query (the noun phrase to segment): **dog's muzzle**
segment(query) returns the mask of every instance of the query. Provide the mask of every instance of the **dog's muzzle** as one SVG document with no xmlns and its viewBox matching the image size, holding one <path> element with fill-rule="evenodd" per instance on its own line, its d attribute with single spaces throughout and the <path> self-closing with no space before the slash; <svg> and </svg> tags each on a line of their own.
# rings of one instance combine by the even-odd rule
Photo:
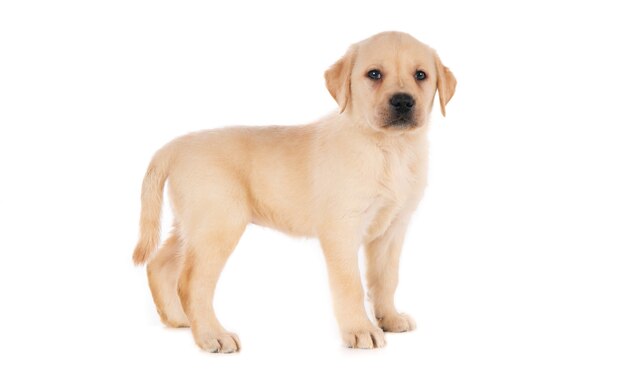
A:
<svg viewBox="0 0 626 390">
<path fill-rule="evenodd" d="M 399 93 L 393 95 L 389 101 L 393 111 L 398 115 L 406 115 L 412 111 L 415 104 L 415 99 L 411 95 L 404 93 Z"/>
<path fill-rule="evenodd" d="M 391 127 L 403 129 L 410 128 L 417 126 L 417 122 L 415 118 L 415 100 L 411 95 L 404 93 L 397 93 L 390 98 L 389 103 L 388 117 L 384 127 Z"/>
</svg>

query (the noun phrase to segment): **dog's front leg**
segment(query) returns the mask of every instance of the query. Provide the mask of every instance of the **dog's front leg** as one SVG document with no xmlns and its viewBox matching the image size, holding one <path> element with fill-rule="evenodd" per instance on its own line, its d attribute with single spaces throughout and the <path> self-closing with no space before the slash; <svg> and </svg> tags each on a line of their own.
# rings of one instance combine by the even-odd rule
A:
<svg viewBox="0 0 626 390">
<path fill-rule="evenodd" d="M 384 335 L 381 329 L 374 325 L 367 317 L 364 304 L 364 295 L 358 265 L 358 254 L 359 242 L 355 233 L 356 229 L 330 229 L 319 238 L 326 258 L 335 314 L 338 322 L 343 340 L 346 346 L 353 348 L 363 348 L 367 349 L 383 347 L 385 343 Z"/>
<path fill-rule="evenodd" d="M 402 217 L 398 220 L 394 221 L 383 235 L 365 244 L 367 270 L 366 275 L 368 290 L 368 295 L 373 307 L 378 324 L 385 332 L 403 332 L 415 329 L 415 322 L 409 315 L 397 312 L 394 301 L 394 296 L 398 283 L 399 260 L 408 222 L 408 217 Z"/>
</svg>

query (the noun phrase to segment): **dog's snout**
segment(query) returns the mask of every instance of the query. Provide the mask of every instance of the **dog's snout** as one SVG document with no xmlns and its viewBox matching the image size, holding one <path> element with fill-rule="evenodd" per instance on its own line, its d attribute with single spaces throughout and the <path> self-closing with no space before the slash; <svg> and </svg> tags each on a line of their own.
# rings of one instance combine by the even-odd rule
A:
<svg viewBox="0 0 626 390">
<path fill-rule="evenodd" d="M 412 110 L 412 109 L 415 104 L 415 99 L 411 95 L 404 93 L 397 93 L 392 96 L 389 102 L 390 105 L 394 108 L 396 112 L 401 113 L 407 113 Z"/>
</svg>

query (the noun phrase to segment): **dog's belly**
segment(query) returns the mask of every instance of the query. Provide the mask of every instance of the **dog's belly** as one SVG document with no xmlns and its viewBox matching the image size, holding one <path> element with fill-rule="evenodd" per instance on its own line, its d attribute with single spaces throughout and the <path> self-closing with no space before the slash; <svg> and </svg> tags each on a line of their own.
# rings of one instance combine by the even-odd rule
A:
<svg viewBox="0 0 626 390">
<path fill-rule="evenodd" d="M 284 210 L 279 211 L 263 208 L 263 210 L 257 210 L 252 214 L 251 223 L 257 225 L 267 227 L 280 231 L 286 234 L 298 237 L 310 237 L 314 236 L 314 229 L 306 219 L 301 216 L 285 213 Z"/>
<path fill-rule="evenodd" d="M 251 223 L 258 225 L 272 228 L 293 236 L 303 237 L 310 237 L 314 236 L 314 227 L 310 215 L 308 199 L 304 199 L 306 196 L 302 193 L 292 193 L 288 191 L 278 191 L 279 186 L 273 188 L 271 191 L 265 190 L 263 194 L 259 192 L 253 192 L 251 206 Z"/>
</svg>

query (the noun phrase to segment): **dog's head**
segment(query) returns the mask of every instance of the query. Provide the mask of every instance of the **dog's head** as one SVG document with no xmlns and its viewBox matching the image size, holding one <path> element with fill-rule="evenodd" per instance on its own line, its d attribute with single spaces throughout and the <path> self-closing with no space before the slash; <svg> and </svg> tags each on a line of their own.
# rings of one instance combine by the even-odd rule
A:
<svg viewBox="0 0 626 390">
<path fill-rule="evenodd" d="M 450 70 L 442 64 L 435 51 L 407 34 L 396 32 L 384 32 L 351 46 L 344 56 L 326 71 L 325 76 L 327 88 L 339 105 L 340 112 L 360 118 L 372 129 L 383 131 L 413 130 L 426 126 L 432 108 L 436 91 L 438 91 L 442 114 L 445 116 L 445 106 L 452 97 L 456 86 L 456 79 Z"/>
</svg>

